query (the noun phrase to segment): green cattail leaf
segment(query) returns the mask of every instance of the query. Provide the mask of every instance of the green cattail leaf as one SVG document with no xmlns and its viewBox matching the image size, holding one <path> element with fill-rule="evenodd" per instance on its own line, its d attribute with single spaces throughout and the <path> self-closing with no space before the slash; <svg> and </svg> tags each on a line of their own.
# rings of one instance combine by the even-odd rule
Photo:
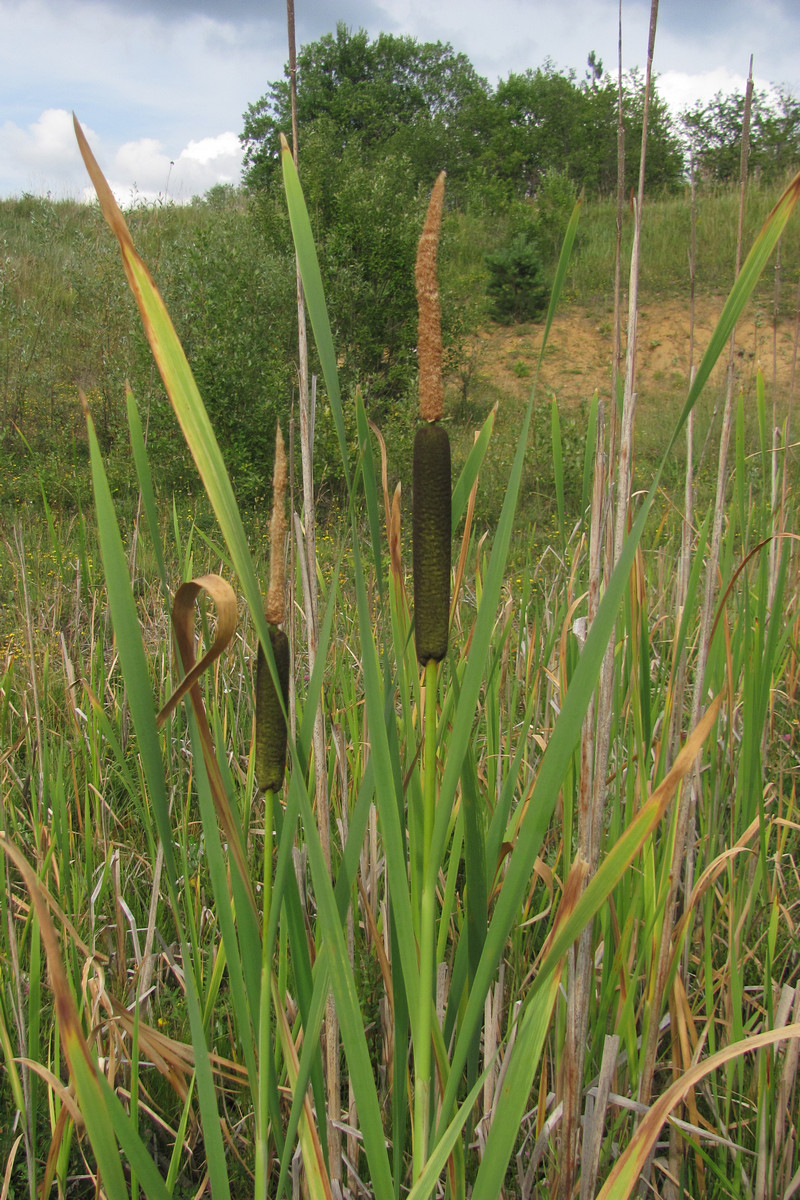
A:
<svg viewBox="0 0 800 1200">
<path fill-rule="evenodd" d="M 286 632 L 270 624 L 269 631 L 281 694 L 279 694 L 262 646 L 258 648 L 256 688 L 256 714 L 255 769 L 257 782 L 262 791 L 281 791 L 285 776 L 287 748 L 286 713 L 288 709 L 290 659 L 289 641 Z"/>
<path fill-rule="evenodd" d="M 415 438 L 413 466 L 413 563 L 416 649 L 419 661 L 423 665 L 429 661 L 440 661 L 447 653 L 450 597 L 451 553 L 451 463 L 449 438 L 446 430 L 439 424 L 428 424 L 420 427 Z"/>
</svg>

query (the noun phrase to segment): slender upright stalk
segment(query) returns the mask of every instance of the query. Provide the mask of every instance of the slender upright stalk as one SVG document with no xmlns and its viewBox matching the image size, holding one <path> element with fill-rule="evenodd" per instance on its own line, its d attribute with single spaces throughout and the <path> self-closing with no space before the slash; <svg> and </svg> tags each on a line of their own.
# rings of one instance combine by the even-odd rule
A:
<svg viewBox="0 0 800 1200">
<path fill-rule="evenodd" d="M 617 167 L 616 212 L 615 273 L 614 290 L 614 348 L 612 362 L 609 438 L 609 469 L 613 472 L 615 458 L 618 417 L 617 412 L 617 394 L 619 369 L 622 357 L 621 348 L 621 252 L 625 197 L 625 132 L 623 106 L 622 25 L 622 0 L 619 0 L 618 23 L 618 81 L 617 104 Z"/>
<path fill-rule="evenodd" d="M 614 323 L 614 354 L 612 364 L 612 376 L 606 478 L 605 503 L 609 512 L 613 504 L 618 416 L 617 409 L 618 370 L 621 358 L 621 247 L 624 195 L 624 158 L 625 150 L 622 105 L 622 9 L 620 0 L 619 12 L 618 65 L 619 72 L 617 166 L 617 230 L 615 254 Z M 603 663 L 598 690 L 597 727 L 593 742 L 593 754 L 591 764 L 592 812 L 601 813 L 605 798 L 605 782 L 610 749 L 615 638 L 611 637 Z M 616 560 L 613 556 L 613 547 L 608 543 L 605 558 L 605 575 L 607 579 Z M 610 522 L 607 518 L 604 523 L 608 532 L 599 529 L 598 536 L 609 540 L 613 536 Z M 593 860 L 591 855 L 585 855 L 591 867 Z"/>
<path fill-rule="evenodd" d="M 261 1004 L 259 1014 L 258 1044 L 259 1068 L 258 1110 L 256 1114 L 256 1131 L 254 1200 L 268 1200 L 269 1157 L 268 1128 L 268 1101 L 273 1060 L 271 1006 L 271 964 L 268 950 L 266 932 L 269 925 L 272 895 L 273 849 L 272 837 L 274 793 L 269 787 L 264 793 L 264 844 L 262 886 L 263 891 L 262 924 Z"/>
<path fill-rule="evenodd" d="M 305 554 L 307 586 L 305 597 L 309 673 L 313 670 L 318 644 L 318 611 L 316 557 L 315 507 L 313 480 L 313 403 L 309 402 L 308 350 L 305 306 L 300 266 L 297 261 L 298 373 L 300 425 L 305 528 L 301 551 Z M 341 1139 L 337 1123 L 341 1113 L 338 1020 L 332 994 L 327 999 L 324 1031 L 328 1101 L 328 1140 L 330 1177 L 337 1183 L 341 1180 Z M 321 702 L 316 712 L 313 733 L 316 806 L 321 845 L 329 874 L 331 870 L 331 836 L 323 712 Z M 294 0 L 287 0 L 293 159 L 298 167 L 297 81 Z"/>
<path fill-rule="evenodd" d="M 792 414 L 796 384 L 798 351 L 800 343 L 800 284 L 798 288 L 795 304 L 795 324 L 793 344 L 792 363 L 787 408 L 787 445 L 791 443 Z"/>
<path fill-rule="evenodd" d="M 295 24 L 294 0 L 287 0 L 287 14 L 289 61 L 292 147 L 295 166 L 297 166 L 298 129 L 297 114 L 297 70 Z"/>
<path fill-rule="evenodd" d="M 685 605 L 688 590 L 693 538 L 693 508 L 694 486 L 693 452 L 694 413 L 690 412 L 687 420 L 686 431 L 686 467 L 682 529 L 681 552 L 678 567 L 676 590 L 676 621 L 680 622 Z M 689 262 L 690 290 L 689 372 L 690 383 L 694 376 L 694 349 L 697 225 L 694 158 L 690 155 L 691 232 Z M 683 709 L 686 681 L 686 649 L 684 645 L 676 671 L 672 699 L 668 753 L 668 767 L 672 763 L 680 748 Z M 684 953 L 688 953 L 688 941 Z"/>
<path fill-rule="evenodd" d="M 778 501 L 778 456 L 780 440 L 777 411 L 777 365 L 778 361 L 777 338 L 780 304 L 781 278 L 781 240 L 777 245 L 774 284 L 772 335 L 772 420 L 773 448 L 771 474 L 771 509 L 773 516 L 777 513 Z M 777 582 L 778 548 L 778 539 L 773 537 L 769 547 L 769 609 L 772 610 Z"/>
<path fill-rule="evenodd" d="M 593 927 L 591 921 L 583 931 L 576 947 L 571 951 L 568 961 L 571 983 L 569 998 L 565 1052 L 568 1072 L 571 1076 L 570 1085 L 565 1091 L 565 1112 L 569 1106 L 565 1142 L 572 1141 L 572 1147 L 568 1152 L 568 1161 L 575 1163 L 577 1134 L 582 1102 L 582 1078 L 593 966 L 591 959 Z M 596 717 L 596 697 L 592 695 L 582 729 L 578 815 L 578 852 L 594 871 L 599 855 L 599 834 L 602 824 L 601 794 L 594 786 Z M 604 450 L 603 405 L 598 403 L 597 440 L 589 542 L 588 626 L 593 623 L 599 606 L 602 565 L 601 554 L 607 516 L 606 465 Z M 581 1176 L 581 1200 L 594 1193 L 596 1180 L 582 1169 Z M 604 776 L 606 755 L 600 765 Z M 564 1186 L 571 1182 L 565 1175 Z"/>
<path fill-rule="evenodd" d="M 269 1165 L 269 1096 L 274 1082 L 271 993 L 272 973 L 272 956 L 267 934 L 271 913 L 273 882 L 273 824 L 275 791 L 282 787 L 286 769 L 287 715 L 289 688 L 289 647 L 287 635 L 279 627 L 285 619 L 285 579 L 284 550 L 286 523 L 284 508 L 287 471 L 282 433 L 277 426 L 273 478 L 273 506 L 270 524 L 270 575 L 265 608 L 278 677 L 273 678 L 263 648 L 259 647 L 256 681 L 256 720 L 255 759 L 256 779 L 264 794 L 264 836 L 262 887 L 262 923 L 260 996 L 257 1042 L 259 1069 L 256 1120 L 254 1200 L 266 1200 L 268 1193 Z"/>
<path fill-rule="evenodd" d="M 435 969 L 434 958 L 436 935 L 436 865 L 430 859 L 434 831 L 436 796 L 436 736 L 436 703 L 439 663 L 431 658 L 424 667 L 425 692 L 423 763 L 423 882 L 420 903 L 420 939 L 419 1044 L 415 1049 L 414 1126 L 414 1180 L 419 1177 L 427 1161 L 427 1147 L 431 1106 L 432 1039 L 432 1017 L 435 999 L 434 992 Z"/>
<path fill-rule="evenodd" d="M 617 483 L 617 505 L 614 542 L 614 563 L 619 560 L 626 531 L 632 469 L 634 424 L 636 405 L 635 376 L 637 339 L 638 311 L 639 259 L 643 212 L 647 134 L 651 91 L 653 54 L 658 12 L 658 0 L 652 0 L 643 108 L 642 138 L 637 198 L 635 208 L 634 235 L 631 259 L 626 347 L 625 385 Z"/>
<path fill-rule="evenodd" d="M 43 725 L 38 682 L 35 667 L 36 658 L 34 648 L 33 631 L 34 627 L 26 564 L 26 555 L 21 521 L 14 528 L 14 539 L 20 565 L 20 573 L 25 619 L 24 627 L 27 646 L 32 698 L 34 710 L 37 772 L 36 799 L 36 818 L 34 827 L 37 839 L 42 825 L 42 807 L 44 792 L 44 765 L 45 757 L 43 735 Z"/>
<path fill-rule="evenodd" d="M 704 679 L 710 643 L 710 635 L 724 516 L 728 452 L 733 424 L 733 409 L 735 342 L 735 329 L 730 341 L 725 405 L 720 443 L 711 548 L 707 566 L 691 718 L 693 724 L 698 719 L 704 695 Z M 753 88 L 753 59 L 751 55 L 744 110 L 740 170 L 740 200 L 735 267 L 735 278 L 739 274 L 742 257 L 742 247 L 749 158 L 749 135 Z M 686 861 L 685 895 L 688 901 L 693 886 L 695 809 L 693 788 L 687 814 L 688 828 L 680 831 L 685 835 Z"/>
<path fill-rule="evenodd" d="M 684 894 L 687 903 L 694 883 L 694 834 L 696 814 L 696 777 L 693 772 L 686 781 L 679 795 L 670 883 L 665 908 L 654 987 L 645 1039 L 645 1047 L 638 1099 L 643 1104 L 649 1104 L 657 1054 L 658 1032 L 675 920 L 677 895 L 685 861 Z M 709 650 L 712 617 L 724 517 L 728 453 L 733 422 L 735 330 L 730 341 L 727 385 L 719 452 L 717 480 L 711 545 L 707 564 L 692 701 L 691 727 L 697 723 L 705 693 L 705 673 Z M 749 148 L 749 126 L 753 87 L 751 56 L 745 103 L 740 178 L 740 206 L 735 271 L 737 277 L 740 269 Z"/>
</svg>

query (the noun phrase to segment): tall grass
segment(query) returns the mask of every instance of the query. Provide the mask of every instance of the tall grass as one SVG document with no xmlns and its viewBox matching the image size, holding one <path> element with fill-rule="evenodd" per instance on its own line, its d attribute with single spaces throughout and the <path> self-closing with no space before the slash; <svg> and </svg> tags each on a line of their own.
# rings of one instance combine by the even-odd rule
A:
<svg viewBox="0 0 800 1200">
<path fill-rule="evenodd" d="M 86 412 L 95 514 L 63 530 L 52 516 L 35 529 L 21 522 L 6 543 L 17 629 L 0 662 L 3 796 L 0 867 L 2 1141 L 15 1189 L 69 1191 L 80 1179 L 112 1196 L 188 1193 L 333 1195 L 335 1175 L 351 1196 L 546 1194 L 565 1173 L 580 1173 L 581 1195 L 629 1196 L 643 1169 L 676 1194 L 785 1195 L 799 1168 L 796 1078 L 800 1006 L 796 949 L 797 573 L 792 485 L 776 490 L 763 389 L 756 394 L 758 441 L 748 445 L 743 405 L 720 545 L 720 587 L 697 723 L 691 724 L 675 685 L 682 660 L 697 664 L 697 606 L 710 522 L 700 514 L 682 604 L 675 591 L 681 522 L 649 522 L 668 458 L 794 206 L 799 182 L 785 193 L 751 250 L 674 426 L 665 459 L 627 512 L 627 534 L 590 613 L 588 521 L 566 522 L 560 420 L 552 418 L 553 473 L 560 517 L 557 544 L 542 562 L 514 535 L 536 393 L 525 408 L 492 539 L 473 527 L 475 494 L 494 469 L 492 413 L 457 475 L 451 501 L 456 564 L 448 654 L 436 672 L 417 669 L 399 500 L 390 496 L 385 444 L 359 402 L 346 418 L 319 269 L 296 170 L 283 154 L 288 211 L 348 499 L 335 545 L 317 549 L 320 624 L 314 660 L 296 644 L 297 724 L 284 793 L 262 797 L 254 772 L 253 705 L 256 647 L 276 667 L 262 598 L 263 556 L 249 542 L 216 438 L 169 316 L 83 138 L 80 142 L 168 394 L 218 523 L 210 535 L 158 509 L 136 396 L 125 409 L 140 501 L 135 529 L 121 529 L 89 405 Z M 610 743 L 596 871 L 578 844 L 581 728 L 612 636 Z M 591 928 L 586 1053 L 578 1081 L 583 1158 L 567 1163 L 561 1134 L 563 1082 L 573 1065 L 566 1035 L 565 954 Z M 673 798 L 697 762 L 695 880 L 672 931 L 666 920 L 678 810 Z M 328 992 L 335 1000 L 350 1093 L 331 1101 L 320 1040 Z M 559 265 L 540 356 L 544 355 L 580 221 L 575 209 Z M 586 438 L 581 494 L 585 505 L 603 449 L 593 417 Z M 321 764 L 331 802 L 331 852 L 327 860 L 314 807 Z M 650 1045 L 656 1048 L 652 1106 L 638 1102 Z M 342 1162 L 331 1163 L 330 1121 L 343 1133 Z M 313 734 L 319 705 L 327 716 L 322 744 Z"/>
</svg>

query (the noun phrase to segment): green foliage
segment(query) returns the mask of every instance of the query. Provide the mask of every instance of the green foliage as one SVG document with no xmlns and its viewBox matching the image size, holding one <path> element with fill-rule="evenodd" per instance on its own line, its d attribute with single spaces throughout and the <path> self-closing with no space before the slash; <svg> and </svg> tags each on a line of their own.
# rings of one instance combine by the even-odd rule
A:
<svg viewBox="0 0 800 1200">
<path fill-rule="evenodd" d="M 509 236 L 514 246 L 490 246 L 514 259 L 500 291 L 511 292 L 494 310 L 501 319 L 528 319 L 542 310 L 544 279 L 536 275 L 533 244 L 547 267 L 555 263 L 574 198 L 582 186 L 592 193 L 613 187 L 616 146 L 616 89 L 594 56 L 587 81 L 580 83 L 548 62 L 543 69 L 510 76 L 493 91 L 465 58 L 447 45 L 382 34 L 372 41 L 363 29 L 353 33 L 341 22 L 335 32 L 301 48 L 297 61 L 297 112 L 303 185 L 312 222 L 345 384 L 362 388 L 372 416 L 380 416 L 412 387 L 416 335 L 413 259 L 425 201 L 438 170 L 448 172 L 448 207 L 502 215 L 511 201 L 535 208 L 536 233 L 529 247 Z M 273 226 L 279 198 L 279 134 L 292 130 L 288 73 L 244 114 L 245 179 L 268 226 Z M 651 108 L 648 183 L 673 187 L 681 179 L 682 158 L 664 106 L 654 96 Z M 457 370 L 462 349 L 482 314 L 474 306 L 456 313 L 444 303 L 443 336 Z M 625 125 L 634 147 L 640 138 L 642 81 L 631 75 L 624 88 Z M 637 149 L 628 162 L 632 179 L 638 169 Z"/>
<path fill-rule="evenodd" d="M 372 168 L 395 158 L 405 163 L 415 187 L 428 187 L 440 169 L 447 169 L 449 204 L 488 204 L 494 211 L 513 197 L 534 195 L 547 172 L 560 171 L 590 194 L 612 192 L 616 185 L 618 86 L 592 53 L 586 79 L 578 81 L 573 72 L 562 72 L 548 59 L 542 67 L 511 74 L 494 89 L 477 74 L 467 58 L 447 45 L 382 34 L 372 42 L 364 30 L 353 33 L 341 22 L 335 32 L 301 48 L 297 63 L 297 111 L 304 183 L 312 212 L 325 228 L 331 218 L 337 180 L 321 171 L 315 146 L 321 140 L 328 169 L 354 152 L 360 162 Z M 288 78 L 271 83 L 268 92 L 246 110 L 243 133 L 247 186 L 256 191 L 271 187 L 278 176 L 279 134 L 291 131 L 290 96 Z M 650 103 L 646 179 L 649 189 L 674 189 L 681 184 L 684 164 L 681 141 L 664 103 L 654 90 Z M 626 184 L 633 187 L 638 179 L 644 91 L 643 77 L 634 71 L 623 80 L 622 102 L 627 151 Z"/>
<path fill-rule="evenodd" d="M 554 166 L 545 170 L 536 193 L 534 207 L 534 219 L 536 240 L 547 263 L 556 263 L 568 223 L 578 197 L 578 188 L 575 182 L 566 172 Z"/>
<path fill-rule="evenodd" d="M 448 172 L 448 208 L 442 257 L 446 276 L 448 222 L 473 213 L 494 224 L 455 309 L 444 291 L 443 334 L 453 369 L 466 379 L 471 371 L 468 344 L 484 316 L 485 253 L 507 253 L 520 230 L 512 212 L 520 205 L 547 274 L 555 263 L 569 212 L 578 192 L 591 201 L 616 192 L 619 88 L 592 51 L 583 80 L 548 61 L 538 68 L 510 74 L 494 88 L 477 75 L 469 60 L 448 45 L 383 34 L 373 39 L 340 23 L 334 32 L 300 48 L 297 60 L 297 107 L 301 175 L 314 233 L 345 385 L 349 392 L 360 386 L 372 417 L 383 417 L 414 387 L 415 305 L 411 267 L 425 199 L 440 168 Z M 292 133 L 288 68 L 244 114 L 245 179 L 263 223 L 263 248 L 285 246 L 286 224 L 278 168 L 280 132 Z M 683 186 L 685 140 L 655 88 L 650 100 L 645 184 L 650 195 L 678 195 Z M 621 101 L 625 148 L 625 187 L 637 186 L 644 103 L 644 77 L 634 70 L 623 78 Z M 517 274 L 534 271 L 530 251 L 516 243 Z M 794 110 L 786 96 L 784 125 L 769 134 L 775 154 Z M 603 253 L 602 272 L 612 279 L 613 243 Z M 685 258 L 682 248 L 666 259 L 672 276 Z M 320 466 L 327 476 L 336 477 L 335 459 L 324 454 Z"/>
<path fill-rule="evenodd" d="M 415 369 L 416 313 L 413 266 L 424 209 L 434 179 L 443 166 L 448 172 L 448 196 L 456 196 L 478 151 L 481 129 L 479 114 L 488 101 L 488 85 L 477 76 L 469 61 L 446 45 L 382 34 L 373 42 L 363 30 L 353 34 L 340 23 L 336 32 L 302 48 L 298 56 L 298 117 L 302 178 L 314 229 L 345 385 L 361 387 L 372 416 L 384 415 L 390 403 L 410 390 Z M 258 198 L 259 208 L 271 222 L 276 204 L 283 203 L 278 158 L 280 131 L 291 131 L 289 84 L 284 80 L 273 83 L 268 93 L 245 113 L 246 184 Z M 452 342 L 450 312 L 444 310 L 445 339 Z"/>
<path fill-rule="evenodd" d="M 301 48 L 297 60 L 298 123 L 303 154 L 302 172 L 313 210 L 317 203 L 313 169 L 308 162 L 307 139 L 317 130 L 322 131 L 330 159 L 337 162 L 355 149 L 360 160 L 374 167 L 389 156 L 408 160 L 415 183 L 429 185 L 442 168 L 447 169 L 453 187 L 479 146 L 481 119 L 490 89 L 465 56 L 444 43 L 418 43 L 414 38 L 380 34 L 373 42 L 364 30 L 353 33 L 341 22 L 335 32 Z M 243 135 L 248 187 L 263 188 L 279 177 L 279 134 L 291 132 L 290 97 L 288 78 L 270 84 L 268 92 L 246 111 Z"/>
<path fill-rule="evenodd" d="M 493 254 L 487 255 L 486 261 L 489 269 L 488 293 L 491 299 L 491 315 L 498 321 L 505 324 L 535 320 L 542 317 L 547 308 L 548 294 L 541 257 L 535 241 L 528 233 L 518 232 L 505 247 Z"/>
<path fill-rule="evenodd" d="M 240 494 L 247 502 L 264 495 L 270 478 L 276 420 L 280 417 L 286 424 L 294 376 L 296 341 L 292 321 L 295 280 L 293 265 L 287 254 L 265 241 L 256 221 L 245 211 L 241 213 L 229 202 L 221 208 L 215 195 L 192 240 L 184 246 L 173 277 L 164 291 L 171 305 L 226 458 Z M 160 404 L 152 433 L 157 439 L 170 439 L 173 421 L 170 411 Z"/>
<path fill-rule="evenodd" d="M 342 379 L 348 386 L 360 385 L 374 414 L 384 411 L 387 399 L 402 395 L 410 389 L 416 368 L 416 298 L 414 282 L 414 262 L 426 197 L 418 193 L 408 159 L 400 159 L 369 169 L 349 150 L 336 168 L 332 219 L 324 240 L 321 266 L 331 304 L 333 326 L 338 345 L 342 347 Z"/>
<path fill-rule="evenodd" d="M 42 485 L 53 507 L 72 512 L 89 498 L 88 449 L 77 388 L 88 397 L 113 494 L 134 508 L 137 494 L 130 478 L 124 402 L 126 379 L 131 383 L 146 429 L 149 452 L 165 495 L 197 496 L 196 470 L 178 435 L 176 425 L 93 206 L 29 198 L 0 202 L 0 459 L 3 471 L 2 505 L 40 504 Z M 273 463 L 270 424 L 279 413 L 287 426 L 295 379 L 295 271 L 288 252 L 291 240 L 284 198 L 267 191 L 250 198 L 240 190 L 222 187 L 188 206 L 140 206 L 127 214 L 192 362 L 239 495 L 248 506 L 262 497 Z M 390 480 L 410 471 L 413 429 L 407 424 L 414 384 L 416 327 L 411 271 L 426 196 L 412 190 L 408 162 L 393 181 L 388 163 L 372 176 L 348 157 L 353 178 L 344 181 L 334 230 L 321 258 L 345 390 L 349 445 L 355 445 L 355 391 L 360 387 L 371 417 L 380 421 L 390 449 Z M 461 394 L 447 409 L 466 435 L 498 399 L 507 408 L 502 389 L 484 378 L 486 341 L 473 335 L 488 318 L 486 255 L 505 248 L 521 230 L 536 244 L 547 280 L 576 186 L 564 171 L 545 171 L 534 198 L 517 200 L 496 217 L 476 204 L 445 212 L 439 270 L 448 379 Z M 642 295 L 649 298 L 684 294 L 689 226 L 688 193 L 650 200 L 642 240 Z M 615 234 L 614 203 L 585 197 L 579 237 L 568 280 L 569 297 L 592 310 L 611 296 Z M 722 185 L 697 196 L 697 294 L 718 292 L 729 283 L 735 253 L 738 198 L 736 188 Z M 319 386 L 315 471 L 325 505 L 341 494 L 342 473 L 327 397 Z M 788 305 L 799 280 L 800 226 L 789 225 L 782 241 L 782 303 Z M 749 188 L 743 240 L 752 242 L 774 202 L 774 191 L 756 182 Z M 493 484 L 487 479 L 478 497 L 478 512 L 497 514 Z M 775 286 L 765 279 L 757 290 L 760 303 L 770 305 Z M 629 254 L 632 221 L 625 214 L 622 255 Z M 398 216 L 393 207 L 393 190 L 407 196 Z M 366 265 L 347 258 L 350 239 Z"/>
</svg>

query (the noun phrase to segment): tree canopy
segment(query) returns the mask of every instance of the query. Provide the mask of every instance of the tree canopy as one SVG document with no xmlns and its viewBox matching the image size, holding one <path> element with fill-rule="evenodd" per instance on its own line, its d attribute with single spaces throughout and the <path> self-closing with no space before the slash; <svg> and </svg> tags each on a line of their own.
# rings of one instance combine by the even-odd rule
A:
<svg viewBox="0 0 800 1200">
<path fill-rule="evenodd" d="M 532 196 L 545 173 L 553 169 L 567 173 L 577 186 L 593 194 L 612 191 L 616 181 L 618 87 L 594 52 L 588 55 L 586 77 L 579 81 L 573 72 L 560 72 L 550 60 L 536 69 L 511 74 L 493 89 L 476 72 L 467 57 L 443 43 L 421 43 L 412 38 L 381 34 L 373 41 L 363 29 L 353 33 L 340 23 L 335 32 L 301 48 L 297 61 L 298 122 L 305 161 L 307 140 L 324 140 L 328 168 L 357 150 L 359 161 L 367 167 L 389 159 L 404 158 L 415 184 L 428 187 L 440 169 L 447 169 L 450 202 L 478 195 L 504 203 L 515 196 Z M 290 96 L 288 77 L 271 83 L 265 96 L 249 107 L 244 117 L 246 181 L 251 188 L 265 187 L 274 176 L 279 154 L 279 132 L 291 129 Z M 683 162 L 680 138 L 656 92 L 651 99 L 647 168 L 649 188 L 675 188 L 683 181 Z M 630 181 L 637 179 L 644 89 L 642 77 L 635 72 L 624 78 L 622 96 Z"/>
<path fill-rule="evenodd" d="M 491 94 L 487 82 L 478 76 L 468 58 L 442 43 L 421 43 L 410 37 L 381 34 L 373 42 L 364 30 L 353 33 L 340 23 L 335 32 L 301 48 L 297 60 L 298 123 L 303 141 L 313 132 L 324 135 L 328 157 L 335 162 L 357 148 L 361 163 L 369 166 L 389 156 L 407 158 L 416 178 L 428 182 L 444 167 L 456 179 L 476 150 L 482 127 L 480 118 Z M 243 136 L 248 185 L 260 187 L 272 179 L 279 156 L 279 133 L 291 129 L 290 91 L 288 77 L 270 84 L 268 92 L 245 112 Z"/>
</svg>

